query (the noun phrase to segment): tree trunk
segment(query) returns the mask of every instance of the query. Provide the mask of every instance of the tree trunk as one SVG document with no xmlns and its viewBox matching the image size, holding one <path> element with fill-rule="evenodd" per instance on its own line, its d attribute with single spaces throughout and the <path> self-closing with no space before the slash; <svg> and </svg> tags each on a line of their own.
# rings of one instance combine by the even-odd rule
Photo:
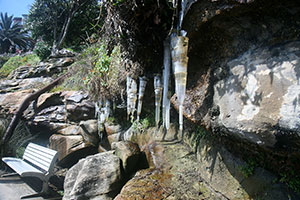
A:
<svg viewBox="0 0 300 200">
<path fill-rule="evenodd" d="M 68 17 L 65 22 L 63 26 L 62 31 L 59 38 L 56 44 L 56 48 L 59 49 L 60 49 L 62 45 L 65 40 L 70 24 L 71 21 L 75 14 L 78 10 L 81 7 L 85 4 L 91 0 L 79 0 L 78 2 L 74 2 L 70 9 L 70 11 Z"/>
<path fill-rule="evenodd" d="M 39 96 L 44 93 L 50 90 L 61 83 L 66 77 L 69 73 L 66 73 L 55 80 L 48 85 L 44 87 L 32 94 L 27 97 L 21 104 L 17 111 L 14 115 L 12 120 L 9 125 L 2 139 L 1 143 L 1 147 L 2 149 L 5 144 L 11 137 L 19 121 L 23 114 L 23 113 L 28 107 L 32 101 L 38 99 Z"/>
<path fill-rule="evenodd" d="M 66 37 L 67 32 L 72 18 L 73 18 L 73 13 L 69 15 L 65 23 L 64 24 L 62 31 L 62 33 L 60 37 L 58 42 L 57 43 L 56 48 L 59 49 L 63 43 Z"/>
</svg>

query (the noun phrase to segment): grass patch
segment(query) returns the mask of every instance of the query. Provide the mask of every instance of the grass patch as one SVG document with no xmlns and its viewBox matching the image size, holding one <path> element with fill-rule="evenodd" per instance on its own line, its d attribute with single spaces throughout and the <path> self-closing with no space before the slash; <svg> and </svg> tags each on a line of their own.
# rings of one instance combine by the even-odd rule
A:
<svg viewBox="0 0 300 200">
<path fill-rule="evenodd" d="M 40 61 L 39 57 L 35 54 L 31 54 L 24 56 L 20 56 L 18 55 L 10 58 L 3 66 L 0 70 L 0 77 L 3 78 L 7 77 L 10 73 L 16 69 L 21 66 L 25 66 L 25 65 L 29 67 L 33 65 L 35 65 L 40 62 Z"/>
</svg>

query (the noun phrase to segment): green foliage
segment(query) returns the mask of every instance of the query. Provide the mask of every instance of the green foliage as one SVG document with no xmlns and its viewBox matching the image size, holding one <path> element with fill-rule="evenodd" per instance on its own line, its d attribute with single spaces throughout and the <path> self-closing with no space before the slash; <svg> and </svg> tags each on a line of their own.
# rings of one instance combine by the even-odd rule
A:
<svg viewBox="0 0 300 200">
<path fill-rule="evenodd" d="M 46 42 L 42 41 L 38 41 L 35 46 L 34 50 L 34 54 L 35 52 L 39 57 L 42 60 L 44 60 L 50 56 L 51 52 L 51 48 Z"/>
<path fill-rule="evenodd" d="M 144 133 L 147 129 L 147 128 L 155 126 L 155 122 L 152 118 L 148 117 L 146 118 L 145 118 L 139 121 L 134 121 L 132 125 L 132 130 L 135 132 L 140 133 Z"/>
<path fill-rule="evenodd" d="M 77 0 L 79 1 L 67 0 L 62 1 L 58 0 L 35 0 L 31 7 L 26 25 L 31 32 L 34 39 L 43 39 L 49 45 L 57 44 L 60 39 L 62 38 L 63 34 L 66 29 L 66 23 L 70 18 L 70 23 L 67 30 L 67 34 L 62 47 L 68 47 L 72 46 L 75 48 L 82 44 L 86 42 L 86 38 L 87 38 L 95 32 L 95 30 L 91 24 L 96 24 L 98 19 L 100 10 L 97 0 Z"/>
<path fill-rule="evenodd" d="M 29 68 L 31 65 L 35 65 L 40 62 L 40 61 L 39 57 L 35 54 L 28 54 L 30 55 L 22 56 L 15 56 L 10 58 L 3 66 L 0 70 L 0 77 L 7 77 L 12 71 L 21 66 L 27 65 Z"/>
<path fill-rule="evenodd" d="M 0 23 L 0 53 L 7 53 L 11 50 L 11 53 L 15 53 L 16 48 L 24 50 L 26 50 L 30 45 L 31 40 L 30 40 L 28 35 L 27 35 L 26 31 L 23 30 L 23 26 L 22 25 L 18 23 L 14 23 L 13 18 L 13 14 L 12 16 L 8 16 L 6 12 L 3 16 L 3 12 L 0 15 L 1 16 Z"/>
<path fill-rule="evenodd" d="M 8 61 L 10 57 L 9 56 L 1 55 L 0 56 L 0 68 Z"/>
<path fill-rule="evenodd" d="M 53 89 L 52 91 L 69 90 L 84 90 L 89 92 L 91 98 L 97 100 L 101 98 L 101 97 L 109 99 L 113 99 L 121 93 L 121 86 L 120 82 L 126 78 L 126 74 L 122 72 L 121 65 L 121 60 L 120 49 L 117 45 L 110 54 L 105 43 L 98 43 L 92 45 L 84 50 L 77 58 L 78 60 L 74 63 L 73 63 L 69 69 L 72 75 L 67 78 L 59 87 Z"/>
<path fill-rule="evenodd" d="M 245 166 L 240 166 L 239 169 L 241 173 L 242 173 L 244 177 L 248 178 L 250 176 L 254 174 L 255 168 L 257 165 L 257 164 L 254 160 L 250 159 L 251 160 L 248 160 Z"/>
<path fill-rule="evenodd" d="M 107 85 L 107 77 L 111 61 L 111 57 L 109 56 L 108 55 L 106 45 L 102 43 L 99 47 L 97 46 L 94 48 L 89 49 L 90 53 L 93 55 L 95 60 L 92 63 L 93 67 L 87 75 L 86 79 L 85 80 L 85 84 L 89 84 L 91 82 L 95 80 L 100 80 L 100 82 L 101 86 L 106 87 Z"/>
<path fill-rule="evenodd" d="M 104 41 L 99 44 L 96 44 L 91 46 L 91 47 L 86 49 L 82 55 L 84 57 L 88 57 L 89 59 L 88 61 L 90 68 L 88 72 L 84 78 L 84 82 L 90 94 L 94 99 L 98 99 L 102 97 L 105 97 L 109 99 L 112 99 L 119 94 L 120 94 L 121 90 L 120 82 L 125 79 L 125 73 L 122 73 L 121 62 L 120 47 L 118 46 L 114 47 L 110 55 L 107 46 Z"/>
<path fill-rule="evenodd" d="M 291 189 L 300 194 L 300 177 L 299 173 L 295 172 L 295 170 L 291 169 L 289 171 L 285 171 L 280 173 L 281 178 L 280 179 L 279 181 L 283 183 L 286 183 Z"/>
</svg>

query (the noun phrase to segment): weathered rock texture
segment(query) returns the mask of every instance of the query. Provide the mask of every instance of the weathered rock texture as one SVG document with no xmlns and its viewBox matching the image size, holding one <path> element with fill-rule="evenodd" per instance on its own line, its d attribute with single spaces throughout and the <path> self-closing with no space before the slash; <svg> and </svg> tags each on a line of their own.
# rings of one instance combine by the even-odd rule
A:
<svg viewBox="0 0 300 200">
<path fill-rule="evenodd" d="M 130 175 L 129 174 L 137 170 L 138 168 L 138 161 L 141 153 L 139 148 L 137 144 L 131 142 L 127 142 L 121 141 L 120 142 L 116 142 L 112 143 L 112 150 L 115 150 L 115 155 L 117 155 L 122 161 L 122 166 L 126 174 Z"/>
<path fill-rule="evenodd" d="M 45 63 L 41 62 L 39 65 L 30 67 L 26 66 L 23 66 L 18 68 L 11 73 L 8 77 L 10 79 L 21 79 L 37 77 L 49 77 L 55 74 L 60 73 L 64 70 L 74 62 L 74 58 L 68 57 L 70 58 L 60 58 L 49 60 L 50 61 Z"/>
<path fill-rule="evenodd" d="M 153 199 L 158 200 L 169 199 L 166 197 L 170 196 L 171 191 L 170 191 L 169 187 L 170 179 L 170 175 L 166 174 L 160 174 L 156 171 L 151 170 L 147 169 L 148 170 L 142 170 L 137 172 L 133 178 L 127 182 L 125 186 L 122 188 L 121 193 L 113 200 L 133 200 L 131 199 L 140 200 L 151 200 Z"/>
<path fill-rule="evenodd" d="M 72 199 L 77 200 L 81 199 L 102 200 L 110 200 L 114 198 L 118 193 L 122 185 L 122 181 L 120 165 L 121 165 L 120 160 L 112 151 L 101 153 L 95 155 L 86 157 L 86 158 L 81 160 L 68 171 L 65 179 L 64 188 L 64 195 L 63 199 L 66 200 Z"/>
<path fill-rule="evenodd" d="M 290 0 L 284 3 L 280 1 L 258 0 L 251 3 L 243 4 L 237 2 L 213 1 L 197 1 L 191 8 L 184 20 L 183 27 L 187 31 L 189 39 L 189 58 L 187 91 L 184 106 L 184 114 L 186 118 L 195 123 L 200 124 L 211 130 L 217 135 L 226 135 L 228 139 L 233 139 L 262 147 L 271 151 L 276 150 L 288 152 L 292 151 L 299 155 L 300 145 L 298 111 L 299 104 L 298 97 L 299 62 L 300 6 L 298 1 Z M 174 95 L 171 100 L 175 108 L 179 109 Z"/>
<path fill-rule="evenodd" d="M 278 46 L 259 48 L 255 50 L 250 50 L 238 58 L 226 63 L 229 69 L 225 78 L 217 82 L 214 87 L 214 103 L 217 107 L 219 111 L 219 115 L 214 117 L 212 121 L 213 127 L 224 133 L 227 133 L 259 145 L 272 147 L 279 146 L 297 150 L 300 146 L 300 135 L 298 132 L 300 129 L 300 121 L 298 118 L 300 111 L 299 106 L 300 104 L 298 99 L 300 94 L 299 78 L 300 78 L 299 70 L 300 64 L 300 41 L 295 41 Z"/>
</svg>

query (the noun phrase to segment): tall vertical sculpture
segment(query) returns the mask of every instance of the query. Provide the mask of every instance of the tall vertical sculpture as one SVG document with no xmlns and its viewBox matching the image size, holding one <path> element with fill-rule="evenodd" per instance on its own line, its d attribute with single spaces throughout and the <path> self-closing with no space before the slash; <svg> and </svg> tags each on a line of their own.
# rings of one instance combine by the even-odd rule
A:
<svg viewBox="0 0 300 200">
<path fill-rule="evenodd" d="M 160 110 L 162 95 L 162 91 L 161 76 L 158 74 L 154 76 L 154 83 L 155 99 L 155 105 L 156 109 L 155 114 L 156 127 L 158 127 L 160 119 Z"/>
<path fill-rule="evenodd" d="M 147 81 L 146 77 L 139 77 L 139 86 L 138 101 L 137 116 L 137 120 L 139 121 L 142 108 L 143 98 L 144 95 L 147 82 Z"/>
<path fill-rule="evenodd" d="M 169 85 L 170 69 L 171 61 L 170 48 L 170 44 L 169 40 L 165 40 L 167 41 L 164 41 L 164 61 L 163 80 L 163 107 L 163 125 L 166 130 L 170 129 L 169 128 L 170 120 L 170 104 Z"/>
<path fill-rule="evenodd" d="M 128 76 L 127 77 L 127 119 L 129 119 L 130 114 L 131 116 L 131 121 L 133 121 L 134 117 L 134 113 L 136 109 L 135 106 L 136 108 L 137 92 L 137 85 L 135 80 Z"/>
<path fill-rule="evenodd" d="M 175 79 L 175 90 L 179 107 L 179 129 L 181 133 L 182 136 L 183 133 L 183 104 L 185 96 L 187 79 L 187 69 L 188 59 L 187 55 L 188 49 L 188 38 L 183 36 L 175 35 L 177 34 L 172 34 L 171 39 L 171 46 L 172 66 Z"/>
</svg>

